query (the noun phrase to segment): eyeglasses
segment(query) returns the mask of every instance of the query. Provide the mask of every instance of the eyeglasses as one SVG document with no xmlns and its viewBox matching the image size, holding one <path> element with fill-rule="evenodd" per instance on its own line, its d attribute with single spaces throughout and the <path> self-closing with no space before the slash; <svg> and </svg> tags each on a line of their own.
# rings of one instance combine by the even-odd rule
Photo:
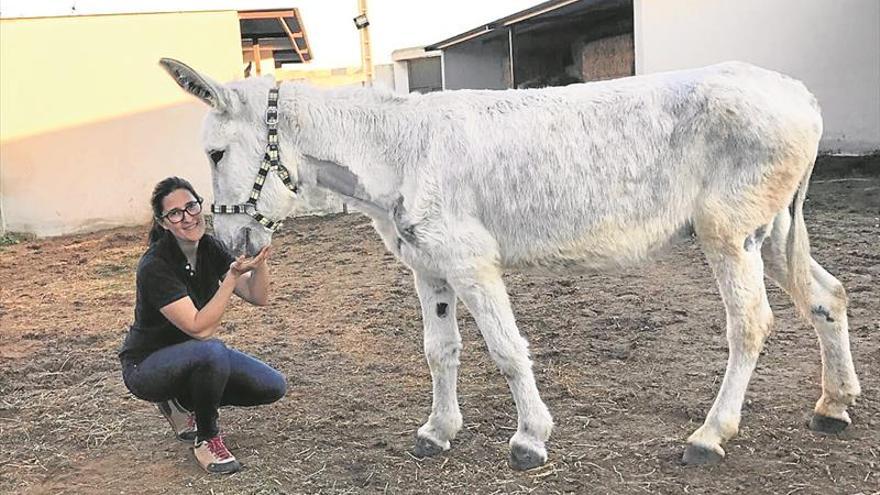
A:
<svg viewBox="0 0 880 495">
<path fill-rule="evenodd" d="M 194 201 L 191 201 L 185 204 L 183 209 L 175 208 L 160 216 L 160 219 L 165 219 L 172 223 L 178 223 L 184 220 L 184 213 L 186 213 L 193 217 L 201 213 L 202 206 L 201 208 L 202 198 Z"/>
</svg>

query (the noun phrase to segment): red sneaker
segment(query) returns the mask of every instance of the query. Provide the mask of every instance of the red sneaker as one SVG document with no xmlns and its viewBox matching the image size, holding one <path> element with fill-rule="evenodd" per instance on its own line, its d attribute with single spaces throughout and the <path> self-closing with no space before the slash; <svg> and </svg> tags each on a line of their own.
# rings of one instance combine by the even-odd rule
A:
<svg viewBox="0 0 880 495">
<path fill-rule="evenodd" d="M 229 451 L 225 445 L 221 436 L 218 435 L 210 439 L 195 443 L 193 452 L 196 459 L 200 466 L 209 473 L 216 474 L 230 474 L 241 470 L 241 465 Z"/>
</svg>

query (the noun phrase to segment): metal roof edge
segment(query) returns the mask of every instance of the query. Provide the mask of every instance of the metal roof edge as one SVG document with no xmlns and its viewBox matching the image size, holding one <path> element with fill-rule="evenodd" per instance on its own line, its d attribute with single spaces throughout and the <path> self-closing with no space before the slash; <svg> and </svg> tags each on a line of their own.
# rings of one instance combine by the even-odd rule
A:
<svg viewBox="0 0 880 495">
<path fill-rule="evenodd" d="M 410 47 L 398 49 L 392 52 L 392 62 L 401 62 L 416 59 L 438 57 L 442 54 L 438 51 L 426 51 L 424 47 L 415 47 Z"/>
<path fill-rule="evenodd" d="M 479 37 L 495 30 L 500 27 L 507 27 L 530 19 L 537 16 L 584 0 L 549 0 L 529 8 L 501 18 L 494 21 L 435 43 L 431 44 L 425 46 L 425 50 L 441 50 L 460 43 Z"/>
</svg>

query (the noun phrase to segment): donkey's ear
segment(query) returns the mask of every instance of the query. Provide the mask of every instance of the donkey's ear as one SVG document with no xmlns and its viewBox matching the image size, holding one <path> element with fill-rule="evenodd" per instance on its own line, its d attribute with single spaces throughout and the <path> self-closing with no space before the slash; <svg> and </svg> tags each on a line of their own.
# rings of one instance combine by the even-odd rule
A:
<svg viewBox="0 0 880 495">
<path fill-rule="evenodd" d="M 172 77 L 182 89 L 195 96 L 216 110 L 226 112 L 232 108 L 232 96 L 231 91 L 207 77 L 200 74 L 185 64 L 176 60 L 168 58 L 161 58 L 159 63 Z"/>
</svg>

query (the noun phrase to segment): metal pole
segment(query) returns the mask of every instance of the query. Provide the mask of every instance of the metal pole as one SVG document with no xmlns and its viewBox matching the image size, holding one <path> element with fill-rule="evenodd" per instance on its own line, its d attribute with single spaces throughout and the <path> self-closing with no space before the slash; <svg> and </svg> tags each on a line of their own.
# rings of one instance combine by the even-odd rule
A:
<svg viewBox="0 0 880 495">
<path fill-rule="evenodd" d="M 364 75 L 366 85 L 371 87 L 373 79 L 373 69 L 369 30 L 369 25 L 360 28 L 361 47 L 362 71 Z M 359 14 L 367 18 L 367 0 L 358 0 L 358 4 Z"/>
<path fill-rule="evenodd" d="M 514 29 L 512 25 L 508 29 L 509 55 L 509 65 L 510 87 L 515 90 L 516 87 L 515 73 L 514 64 Z"/>
</svg>

